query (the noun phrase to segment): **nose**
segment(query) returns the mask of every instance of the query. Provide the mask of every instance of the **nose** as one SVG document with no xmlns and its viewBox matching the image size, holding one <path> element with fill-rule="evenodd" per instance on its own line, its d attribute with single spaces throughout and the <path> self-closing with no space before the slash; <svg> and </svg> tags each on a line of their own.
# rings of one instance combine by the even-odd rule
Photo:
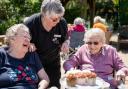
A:
<svg viewBox="0 0 128 89">
<path fill-rule="evenodd" d="M 97 47 L 93 44 L 90 44 L 89 47 L 93 49 Z"/>
<path fill-rule="evenodd" d="M 23 37 L 29 40 L 31 40 L 31 37 L 27 35 L 26 35 Z"/>
</svg>

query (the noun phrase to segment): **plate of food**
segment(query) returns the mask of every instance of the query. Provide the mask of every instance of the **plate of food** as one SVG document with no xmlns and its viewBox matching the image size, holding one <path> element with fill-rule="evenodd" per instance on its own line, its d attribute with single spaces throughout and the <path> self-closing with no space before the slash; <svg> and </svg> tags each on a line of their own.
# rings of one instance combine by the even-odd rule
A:
<svg viewBox="0 0 128 89">
<path fill-rule="evenodd" d="M 65 76 L 65 78 L 64 76 L 61 80 L 61 84 L 64 86 L 66 87 L 64 88 L 73 89 L 109 89 L 110 85 L 110 84 L 106 82 L 102 79 L 98 77 L 97 76 L 95 73 L 88 70 L 80 71 L 82 70 L 74 70 L 67 72 Z"/>
</svg>

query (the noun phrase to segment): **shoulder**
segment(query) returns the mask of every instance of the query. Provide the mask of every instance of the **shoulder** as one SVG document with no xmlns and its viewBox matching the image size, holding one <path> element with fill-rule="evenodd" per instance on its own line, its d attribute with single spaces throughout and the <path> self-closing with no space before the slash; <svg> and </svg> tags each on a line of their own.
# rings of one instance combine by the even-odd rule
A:
<svg viewBox="0 0 128 89">
<path fill-rule="evenodd" d="M 0 47 L 0 60 L 5 60 L 5 58 L 7 55 L 7 51 L 8 47 Z"/>
<path fill-rule="evenodd" d="M 84 53 L 89 52 L 89 50 L 86 44 L 83 45 L 79 48 L 78 48 L 77 52 L 80 53 Z"/>
<path fill-rule="evenodd" d="M 37 22 L 39 19 L 41 15 L 40 13 L 37 13 L 32 15 L 28 17 L 26 17 L 25 21 L 24 19 L 24 24 L 27 24 L 25 25 L 32 23 Z"/>
<path fill-rule="evenodd" d="M 60 23 L 61 24 L 66 24 L 67 26 L 67 23 L 65 19 L 66 18 L 61 18 Z"/>
<path fill-rule="evenodd" d="M 37 53 L 35 52 L 27 52 L 25 57 L 27 60 L 29 62 L 33 64 L 34 62 L 34 65 L 39 58 Z"/>
<path fill-rule="evenodd" d="M 5 54 L 7 49 L 7 47 L 0 47 L 0 54 Z"/>
<path fill-rule="evenodd" d="M 33 52 L 28 52 L 27 55 L 34 58 L 38 56 L 38 55 L 35 51 Z"/>
<path fill-rule="evenodd" d="M 34 14 L 29 17 L 28 16 L 28 20 L 33 20 L 38 18 L 42 15 L 39 13 L 35 13 L 37 14 Z"/>
<path fill-rule="evenodd" d="M 61 32 L 67 32 L 67 23 L 65 19 L 63 17 L 62 19 L 61 17 L 60 22 L 55 26 L 61 30 Z"/>
<path fill-rule="evenodd" d="M 103 46 L 103 49 L 108 52 L 117 52 L 116 48 L 110 45 L 107 45 L 107 44 Z"/>
</svg>

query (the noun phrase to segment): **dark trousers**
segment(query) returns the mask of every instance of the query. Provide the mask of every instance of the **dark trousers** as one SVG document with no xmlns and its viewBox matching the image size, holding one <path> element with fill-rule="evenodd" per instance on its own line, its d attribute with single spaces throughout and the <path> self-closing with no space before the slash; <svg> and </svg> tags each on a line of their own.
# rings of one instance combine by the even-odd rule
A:
<svg viewBox="0 0 128 89">
<path fill-rule="evenodd" d="M 60 79 L 61 75 L 60 66 L 60 60 L 59 62 L 55 62 L 51 64 L 51 63 L 47 65 L 44 66 L 44 68 L 46 72 L 47 73 L 50 80 L 49 89 L 51 86 L 55 86 L 59 89 L 60 89 Z"/>
</svg>

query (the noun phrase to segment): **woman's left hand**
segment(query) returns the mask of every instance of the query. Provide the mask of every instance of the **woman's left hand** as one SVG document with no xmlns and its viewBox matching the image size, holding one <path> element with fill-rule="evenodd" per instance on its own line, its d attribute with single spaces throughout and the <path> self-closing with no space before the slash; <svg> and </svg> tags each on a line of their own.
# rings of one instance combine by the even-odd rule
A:
<svg viewBox="0 0 128 89">
<path fill-rule="evenodd" d="M 69 53 L 69 44 L 66 40 L 62 45 L 61 50 L 63 53 Z"/>
<path fill-rule="evenodd" d="M 121 81 L 121 79 L 124 83 L 125 79 L 125 75 L 126 76 L 124 72 L 125 71 L 120 70 L 118 72 L 117 70 L 116 76 L 115 76 L 117 81 Z"/>
</svg>

